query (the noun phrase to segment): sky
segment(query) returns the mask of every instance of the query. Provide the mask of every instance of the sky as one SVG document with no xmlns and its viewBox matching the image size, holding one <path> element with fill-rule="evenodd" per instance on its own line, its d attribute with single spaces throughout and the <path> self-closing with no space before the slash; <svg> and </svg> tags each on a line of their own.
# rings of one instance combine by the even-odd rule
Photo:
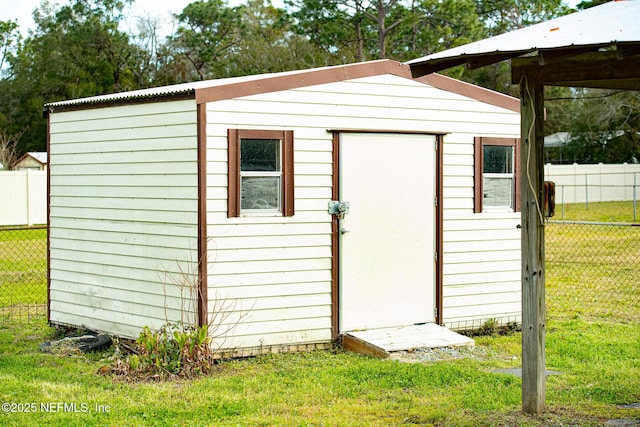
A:
<svg viewBox="0 0 640 427">
<path fill-rule="evenodd" d="M 132 8 L 127 15 L 127 23 L 130 27 L 135 29 L 136 21 L 135 17 L 144 16 L 150 16 L 158 19 L 158 23 L 163 26 L 163 33 L 170 34 L 172 27 L 172 14 L 181 12 L 185 6 L 195 0 L 135 0 Z M 0 0 L 0 20 L 5 21 L 10 20 L 18 22 L 21 32 L 27 36 L 27 29 L 33 29 L 35 25 L 32 18 L 32 13 L 40 4 L 42 0 Z M 50 4 L 67 4 L 66 0 L 50 0 Z M 228 1 L 230 5 L 235 2 Z"/>
</svg>

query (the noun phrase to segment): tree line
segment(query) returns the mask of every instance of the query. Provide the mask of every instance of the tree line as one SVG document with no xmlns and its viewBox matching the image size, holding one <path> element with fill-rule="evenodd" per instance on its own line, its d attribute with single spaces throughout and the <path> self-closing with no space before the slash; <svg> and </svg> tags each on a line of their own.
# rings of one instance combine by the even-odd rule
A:
<svg viewBox="0 0 640 427">
<path fill-rule="evenodd" d="M 17 22 L 0 20 L 0 163 L 9 166 L 9 159 L 29 151 L 44 151 L 46 146 L 46 123 L 42 118 L 42 106 L 49 102 L 193 81 L 328 66 L 384 58 L 405 61 L 509 31 L 569 13 L 574 11 L 560 0 L 285 0 L 282 7 L 277 7 L 269 0 L 250 0 L 233 7 L 224 0 L 200 0 L 192 2 L 174 16 L 174 30 L 168 35 L 159 34 L 159 22 L 150 16 L 138 16 L 132 28 L 125 25 L 133 0 L 68 0 L 59 5 L 43 0 L 33 13 L 35 27 L 24 37 Z M 561 130 L 584 133 L 585 129 L 571 128 L 579 123 L 596 133 L 615 124 L 616 130 L 639 129 L 638 94 L 552 88 L 547 127 L 550 131 Z M 502 63 L 476 70 L 460 67 L 445 71 L 449 75 L 504 93 L 515 94 L 507 64 Z M 602 149 L 612 141 L 602 137 L 598 148 L 564 155 L 595 160 L 605 154 L 611 158 L 611 150 Z M 629 161 L 638 155 L 637 131 L 634 141 L 624 143 L 624 153 L 611 161 Z M 577 8 L 587 8 L 602 1 L 583 1 Z M 601 101 L 587 102 L 594 95 Z"/>
</svg>

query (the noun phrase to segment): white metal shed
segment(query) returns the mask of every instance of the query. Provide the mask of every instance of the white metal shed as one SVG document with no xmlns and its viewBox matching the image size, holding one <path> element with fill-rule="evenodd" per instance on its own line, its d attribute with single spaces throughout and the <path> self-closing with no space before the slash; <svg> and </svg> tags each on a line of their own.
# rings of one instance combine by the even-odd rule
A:
<svg viewBox="0 0 640 427">
<path fill-rule="evenodd" d="M 502 323 L 520 320 L 520 233 L 519 226 L 517 139 L 520 131 L 519 100 L 436 74 L 412 80 L 409 67 L 389 59 L 327 68 L 199 82 L 48 104 L 49 198 L 49 320 L 56 324 L 84 326 L 127 337 L 136 337 L 143 326 L 157 328 L 165 323 L 183 320 L 186 311 L 197 321 L 227 324 L 218 346 L 245 355 L 328 345 L 345 331 L 434 322 L 457 328 L 478 326 L 490 318 Z M 187 279 L 197 292 L 195 299 L 174 283 Z"/>
</svg>

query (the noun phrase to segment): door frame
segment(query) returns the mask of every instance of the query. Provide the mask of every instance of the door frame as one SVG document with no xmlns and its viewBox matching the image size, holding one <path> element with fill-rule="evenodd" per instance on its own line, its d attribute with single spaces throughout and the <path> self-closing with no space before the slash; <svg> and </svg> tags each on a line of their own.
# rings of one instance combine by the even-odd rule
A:
<svg viewBox="0 0 640 427">
<path fill-rule="evenodd" d="M 332 200 L 339 200 L 340 166 L 340 135 L 346 133 L 404 134 L 427 135 L 435 137 L 435 199 L 435 258 L 435 322 L 440 325 L 443 323 L 443 224 L 443 150 L 444 134 L 436 132 L 385 131 L 381 130 L 344 130 L 336 129 L 331 131 L 333 136 L 332 140 L 333 146 L 332 157 Z M 338 339 L 340 334 L 339 324 L 340 280 L 339 268 L 340 252 L 339 220 L 337 215 L 332 215 L 332 236 L 331 240 L 332 262 L 332 287 L 331 291 L 332 305 L 332 336 L 334 340 Z"/>
</svg>

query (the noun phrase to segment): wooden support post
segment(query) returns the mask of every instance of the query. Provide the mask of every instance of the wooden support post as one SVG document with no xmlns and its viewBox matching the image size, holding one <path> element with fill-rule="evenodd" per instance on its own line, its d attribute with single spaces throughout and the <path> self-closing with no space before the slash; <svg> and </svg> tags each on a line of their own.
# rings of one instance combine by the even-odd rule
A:
<svg viewBox="0 0 640 427">
<path fill-rule="evenodd" d="M 545 405 L 545 341 L 546 329 L 545 306 L 544 256 L 543 192 L 544 170 L 543 140 L 544 120 L 544 98 L 543 85 L 531 76 L 523 76 L 520 85 L 521 109 L 521 181 L 522 288 L 522 410 L 526 413 L 537 414 L 543 412 Z"/>
</svg>

